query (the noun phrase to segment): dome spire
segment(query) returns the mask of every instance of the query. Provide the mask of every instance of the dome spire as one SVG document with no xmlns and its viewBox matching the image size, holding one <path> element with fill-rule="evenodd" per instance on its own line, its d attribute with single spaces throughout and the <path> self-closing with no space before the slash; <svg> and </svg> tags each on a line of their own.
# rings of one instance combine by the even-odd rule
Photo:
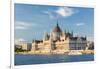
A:
<svg viewBox="0 0 100 69">
<path fill-rule="evenodd" d="M 57 23 L 56 26 L 59 27 L 59 24 L 57 19 Z"/>
<path fill-rule="evenodd" d="M 57 22 L 56 27 L 54 27 L 53 32 L 61 32 L 61 30 L 58 24 L 58 19 Z"/>
</svg>

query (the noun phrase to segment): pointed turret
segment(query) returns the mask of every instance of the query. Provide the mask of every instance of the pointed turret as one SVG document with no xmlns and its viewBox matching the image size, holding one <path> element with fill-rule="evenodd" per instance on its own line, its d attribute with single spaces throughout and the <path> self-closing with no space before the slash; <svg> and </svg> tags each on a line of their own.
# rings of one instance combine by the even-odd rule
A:
<svg viewBox="0 0 100 69">
<path fill-rule="evenodd" d="M 45 31 L 43 40 L 49 40 L 49 36 L 47 32 L 46 33 Z"/>
<path fill-rule="evenodd" d="M 71 33 L 72 37 L 73 35 L 73 30 Z"/>
<path fill-rule="evenodd" d="M 57 23 L 53 30 L 53 32 L 61 32 L 61 30 L 58 24 L 58 20 Z"/>
</svg>

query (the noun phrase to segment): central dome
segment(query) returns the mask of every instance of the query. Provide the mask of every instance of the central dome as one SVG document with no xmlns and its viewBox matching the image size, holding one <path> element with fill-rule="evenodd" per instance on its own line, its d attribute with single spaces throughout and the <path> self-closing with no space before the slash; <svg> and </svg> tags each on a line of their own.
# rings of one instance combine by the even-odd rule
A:
<svg viewBox="0 0 100 69">
<path fill-rule="evenodd" d="M 58 22 L 55 28 L 54 26 L 53 32 L 61 32 L 61 30 L 58 24 Z"/>
</svg>

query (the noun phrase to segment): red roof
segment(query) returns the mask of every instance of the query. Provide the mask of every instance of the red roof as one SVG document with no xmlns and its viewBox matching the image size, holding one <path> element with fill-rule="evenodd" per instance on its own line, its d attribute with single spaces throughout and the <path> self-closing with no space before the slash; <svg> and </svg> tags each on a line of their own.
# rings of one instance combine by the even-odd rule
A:
<svg viewBox="0 0 100 69">
<path fill-rule="evenodd" d="M 54 27 L 53 32 L 61 32 L 61 30 L 59 26 L 58 27 L 58 23 L 56 27 Z"/>
</svg>

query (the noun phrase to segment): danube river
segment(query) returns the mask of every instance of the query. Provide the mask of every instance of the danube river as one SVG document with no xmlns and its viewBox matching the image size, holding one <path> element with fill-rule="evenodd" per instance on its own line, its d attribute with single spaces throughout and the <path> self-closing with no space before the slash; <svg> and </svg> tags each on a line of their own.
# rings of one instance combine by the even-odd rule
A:
<svg viewBox="0 0 100 69">
<path fill-rule="evenodd" d="M 94 55 L 92 54 L 76 55 L 28 55 L 16 54 L 15 57 L 15 65 L 23 65 L 36 64 L 41 64 L 54 63 L 68 62 L 73 62 L 86 61 L 93 61 L 94 59 Z"/>
</svg>

